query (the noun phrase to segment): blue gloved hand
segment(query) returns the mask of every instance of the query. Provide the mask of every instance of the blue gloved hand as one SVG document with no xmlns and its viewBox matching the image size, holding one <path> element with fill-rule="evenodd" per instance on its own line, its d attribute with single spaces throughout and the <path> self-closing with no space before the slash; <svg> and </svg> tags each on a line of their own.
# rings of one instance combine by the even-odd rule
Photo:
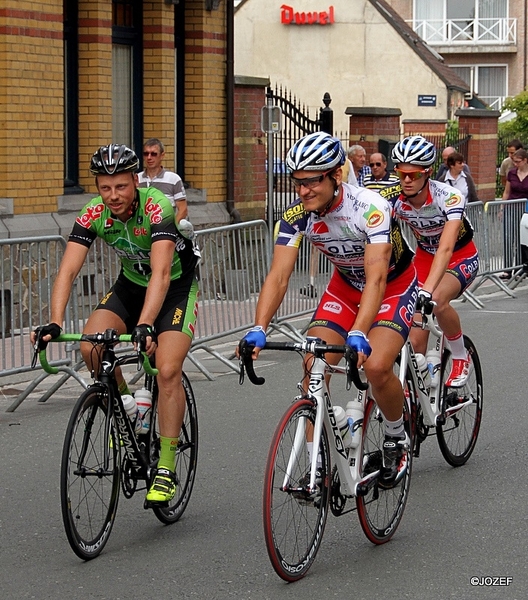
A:
<svg viewBox="0 0 528 600">
<path fill-rule="evenodd" d="M 266 344 L 266 334 L 264 329 L 260 326 L 255 326 L 246 333 L 243 339 L 248 345 L 254 346 L 258 348 L 264 348 Z"/>
<path fill-rule="evenodd" d="M 415 309 L 417 312 L 421 312 L 426 315 L 431 315 L 436 304 L 436 303 L 432 301 L 432 294 L 424 289 L 419 289 Z"/>
<path fill-rule="evenodd" d="M 346 345 L 353 349 L 355 351 L 364 353 L 367 357 L 371 355 L 372 350 L 370 346 L 369 341 L 365 334 L 358 330 L 351 330 L 348 334 L 346 341 Z"/>
</svg>

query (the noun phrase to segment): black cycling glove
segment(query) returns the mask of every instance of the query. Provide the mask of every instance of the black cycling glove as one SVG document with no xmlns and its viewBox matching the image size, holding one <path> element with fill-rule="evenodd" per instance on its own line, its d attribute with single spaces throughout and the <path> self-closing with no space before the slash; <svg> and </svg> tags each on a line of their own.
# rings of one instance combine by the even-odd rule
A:
<svg viewBox="0 0 528 600">
<path fill-rule="evenodd" d="M 432 294 L 425 290 L 421 289 L 418 291 L 418 295 L 415 309 L 417 312 L 421 312 L 426 315 L 432 315 L 435 304 L 432 300 Z"/>
<path fill-rule="evenodd" d="M 153 326 L 148 324 L 138 324 L 132 332 L 132 342 L 137 344 L 140 350 L 144 352 L 146 349 L 146 339 L 149 335 L 151 337 L 153 342 L 157 344 L 157 336 L 155 330 Z"/>
<path fill-rule="evenodd" d="M 47 346 L 48 342 L 41 339 L 45 336 L 50 335 L 52 339 L 56 339 L 62 333 L 62 328 L 56 323 L 51 323 L 45 326 L 37 327 L 35 330 L 36 339 L 36 343 L 38 350 L 44 350 Z"/>
</svg>

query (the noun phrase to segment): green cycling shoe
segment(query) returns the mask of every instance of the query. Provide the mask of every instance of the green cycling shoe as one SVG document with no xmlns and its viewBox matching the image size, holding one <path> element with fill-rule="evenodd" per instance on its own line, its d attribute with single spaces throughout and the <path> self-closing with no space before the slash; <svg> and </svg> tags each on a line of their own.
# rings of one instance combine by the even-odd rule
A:
<svg viewBox="0 0 528 600">
<path fill-rule="evenodd" d="M 174 497 L 176 493 L 176 478 L 175 473 L 163 468 L 156 469 L 157 470 L 152 483 L 146 495 L 146 501 L 147 505 L 167 505 Z"/>
</svg>

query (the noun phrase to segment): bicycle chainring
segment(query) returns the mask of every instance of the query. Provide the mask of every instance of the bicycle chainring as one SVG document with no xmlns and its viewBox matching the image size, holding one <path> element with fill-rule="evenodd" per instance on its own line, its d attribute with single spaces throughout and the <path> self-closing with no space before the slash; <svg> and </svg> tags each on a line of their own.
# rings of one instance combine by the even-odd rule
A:
<svg viewBox="0 0 528 600">
<path fill-rule="evenodd" d="M 128 459 L 125 457 L 123 461 L 121 473 L 121 480 L 123 495 L 129 500 L 134 494 L 137 488 L 137 478 L 135 475 Z"/>
</svg>

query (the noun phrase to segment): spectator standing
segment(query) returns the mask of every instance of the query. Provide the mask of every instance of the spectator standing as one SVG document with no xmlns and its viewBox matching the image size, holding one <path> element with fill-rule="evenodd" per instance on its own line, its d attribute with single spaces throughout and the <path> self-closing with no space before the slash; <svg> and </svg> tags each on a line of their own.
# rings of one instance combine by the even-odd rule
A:
<svg viewBox="0 0 528 600">
<path fill-rule="evenodd" d="M 522 148 L 514 152 L 512 159 L 514 166 L 507 174 L 505 189 L 502 198 L 504 200 L 509 200 L 528 199 L 528 152 Z M 519 242 L 519 223 L 509 218 L 510 213 L 507 209 L 502 211 L 503 224 L 504 228 L 504 258 L 506 267 L 513 267 L 517 261 Z M 510 279 L 513 274 L 513 269 L 503 271 L 500 277 L 502 279 Z"/>
<path fill-rule="evenodd" d="M 164 144 L 158 138 L 150 138 L 145 142 L 143 150 L 143 155 L 146 165 L 145 170 L 139 173 L 139 188 L 153 187 L 163 192 L 170 201 L 175 211 L 177 223 L 188 217 L 188 210 L 185 189 L 181 178 L 175 173 L 164 168 L 162 164 L 165 154 Z"/>
<path fill-rule="evenodd" d="M 371 169 L 366 163 L 366 151 L 361 145 L 353 145 L 348 150 L 348 157 L 352 164 L 358 187 L 364 187 L 364 180 L 365 176 L 371 173 Z"/>
<path fill-rule="evenodd" d="M 513 139 L 508 143 L 507 150 L 508 155 L 502 162 L 499 169 L 499 173 L 502 186 L 506 186 L 508 172 L 515 166 L 513 160 L 513 156 L 518 149 L 523 149 L 523 145 L 519 139 Z"/>
<path fill-rule="evenodd" d="M 449 146 L 444 148 L 442 152 L 442 158 L 443 162 L 440 166 L 436 175 L 436 179 L 442 181 L 442 176 L 447 172 L 449 168 L 447 164 L 447 160 L 450 154 L 456 152 L 456 148 Z M 466 174 L 470 174 L 470 170 L 467 164 L 465 162 L 464 167 L 464 171 Z"/>
<path fill-rule="evenodd" d="M 398 176 L 393 172 L 387 170 L 387 159 L 383 153 L 373 153 L 370 158 L 369 166 L 371 170 L 371 173 L 365 176 L 363 183 L 364 187 L 377 191 L 391 185 L 398 184 L 400 181 Z"/>
<path fill-rule="evenodd" d="M 465 163 L 463 155 L 457 152 L 453 152 L 447 159 L 447 165 L 448 169 L 438 181 L 442 181 L 452 186 L 461 192 L 466 202 L 474 202 L 478 201 L 478 198 L 475 184 L 472 176 L 464 171 L 464 167 Z"/>
</svg>

